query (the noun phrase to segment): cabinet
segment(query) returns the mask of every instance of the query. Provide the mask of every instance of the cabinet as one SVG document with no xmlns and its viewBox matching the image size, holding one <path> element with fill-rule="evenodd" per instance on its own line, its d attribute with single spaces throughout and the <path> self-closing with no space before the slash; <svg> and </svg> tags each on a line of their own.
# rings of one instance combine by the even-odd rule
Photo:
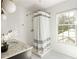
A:
<svg viewBox="0 0 79 59">
<path fill-rule="evenodd" d="M 33 50 L 35 54 L 40 55 L 38 56 L 43 56 L 44 55 L 50 50 L 51 44 L 50 31 L 50 17 L 48 13 L 40 11 L 39 11 L 33 14 L 33 30 L 34 28 L 33 35 L 34 38 L 33 39 L 33 44 L 34 50 Z"/>
</svg>

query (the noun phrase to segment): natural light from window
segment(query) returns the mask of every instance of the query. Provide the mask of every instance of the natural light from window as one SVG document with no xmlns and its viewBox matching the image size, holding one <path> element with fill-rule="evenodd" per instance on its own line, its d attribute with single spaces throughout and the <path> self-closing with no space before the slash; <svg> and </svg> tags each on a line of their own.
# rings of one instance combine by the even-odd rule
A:
<svg viewBox="0 0 79 59">
<path fill-rule="evenodd" d="M 76 20 L 76 16 L 77 12 L 76 14 L 76 8 L 75 10 L 71 10 L 57 14 L 58 26 L 58 41 L 61 42 L 68 44 L 75 45 L 76 45 L 76 41 L 77 37 L 76 39 L 77 34 L 76 33 L 77 30 L 76 25 L 77 27 Z"/>
</svg>

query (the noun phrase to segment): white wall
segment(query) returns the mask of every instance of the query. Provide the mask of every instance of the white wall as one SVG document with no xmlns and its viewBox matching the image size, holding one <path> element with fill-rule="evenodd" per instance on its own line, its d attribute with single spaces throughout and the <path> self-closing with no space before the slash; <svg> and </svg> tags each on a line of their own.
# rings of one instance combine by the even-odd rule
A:
<svg viewBox="0 0 79 59">
<path fill-rule="evenodd" d="M 1 34 L 6 33 L 10 30 L 15 31 L 17 31 L 18 34 L 15 38 L 22 41 L 26 43 L 26 42 L 29 43 L 31 42 L 32 38 L 32 34 L 31 30 L 32 26 L 31 28 L 32 24 L 32 20 L 31 17 L 32 19 L 31 15 L 26 16 L 27 12 L 25 8 L 23 6 L 17 5 L 16 6 L 17 8 L 15 13 L 11 14 L 7 14 L 7 20 L 1 20 L 1 31 L 2 29 Z M 23 24 L 24 24 L 24 25 L 23 26 Z"/>
<path fill-rule="evenodd" d="M 70 0 L 63 2 L 56 5 L 47 9 L 47 11 L 51 13 L 51 20 L 50 24 L 51 28 L 51 34 L 52 42 L 52 46 L 53 50 L 57 51 L 64 54 L 71 56 L 76 58 L 76 47 L 74 46 L 68 45 L 61 43 L 57 42 L 57 26 L 56 13 L 57 13 L 68 10 L 73 9 L 77 7 L 76 5 L 76 3 L 77 5 L 76 0 Z"/>
</svg>

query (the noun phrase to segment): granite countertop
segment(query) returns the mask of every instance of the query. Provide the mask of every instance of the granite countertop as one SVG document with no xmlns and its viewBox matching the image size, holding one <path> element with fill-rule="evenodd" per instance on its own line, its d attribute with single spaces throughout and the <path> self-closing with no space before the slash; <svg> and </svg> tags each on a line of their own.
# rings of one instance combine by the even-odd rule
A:
<svg viewBox="0 0 79 59">
<path fill-rule="evenodd" d="M 1 59 L 6 59 L 14 56 L 27 51 L 32 49 L 33 47 L 26 44 L 20 41 L 18 41 L 12 42 L 8 40 L 9 47 L 7 52 L 1 53 Z"/>
</svg>

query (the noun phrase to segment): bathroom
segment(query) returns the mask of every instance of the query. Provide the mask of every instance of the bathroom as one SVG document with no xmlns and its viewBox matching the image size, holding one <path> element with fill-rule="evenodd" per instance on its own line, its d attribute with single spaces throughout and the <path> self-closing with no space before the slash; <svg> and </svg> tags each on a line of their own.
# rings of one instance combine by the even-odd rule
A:
<svg viewBox="0 0 79 59">
<path fill-rule="evenodd" d="M 77 38 L 76 37 L 77 35 L 76 35 L 76 24 L 73 24 L 75 28 L 75 31 L 72 32 L 75 32 L 73 33 L 73 36 L 76 36 L 74 37 L 74 40 L 68 41 L 66 43 L 65 40 L 63 40 L 61 41 L 61 39 L 59 39 L 59 37 L 58 37 L 59 34 L 58 34 L 59 32 L 58 32 L 58 27 L 59 27 L 58 25 L 61 25 L 61 24 L 58 24 L 59 21 L 58 21 L 58 18 L 57 18 L 60 14 L 62 14 L 62 13 L 64 14 L 69 12 L 73 12 L 74 13 L 74 16 L 75 18 L 74 19 L 76 20 L 76 15 L 77 13 L 76 12 L 77 12 L 77 0 L 58 0 L 56 1 L 56 0 L 1 0 L 2 2 L 1 2 L 1 37 L 6 37 L 6 39 L 5 38 L 3 38 L 5 40 L 6 43 L 9 40 L 10 41 L 10 44 L 9 43 L 7 43 L 8 44 L 8 50 L 6 52 L 1 53 L 2 56 L 5 55 L 6 57 L 1 57 L 1 59 L 9 59 L 10 58 L 10 59 L 41 59 L 42 58 L 42 59 L 76 59 L 77 58 L 77 55 L 76 55 L 76 48 L 77 48 L 77 45 L 76 44 L 77 42 L 76 41 L 77 41 Z M 51 43 L 50 46 L 51 48 L 49 49 L 49 51 L 43 55 L 39 56 L 38 53 L 36 53 L 33 51 L 34 46 L 33 46 L 34 40 L 36 36 L 33 36 L 37 34 L 35 34 L 36 32 L 34 33 L 34 26 L 38 25 L 38 27 L 35 27 L 35 28 L 38 28 L 39 27 L 39 29 L 37 29 L 36 31 L 38 30 L 37 37 L 39 37 L 40 40 L 40 37 L 39 36 L 41 35 L 41 37 L 44 37 L 42 36 L 43 34 L 41 34 L 39 33 L 39 31 L 42 31 L 41 33 L 44 31 L 45 34 L 44 35 L 46 35 L 47 34 L 49 37 L 48 38 L 51 39 L 51 42 L 50 42 Z M 8 53 L 9 47 L 13 43 L 16 44 L 17 42 L 16 41 L 18 41 L 22 43 L 25 45 L 21 46 L 21 45 L 16 46 L 16 45 L 14 47 L 18 47 L 18 46 L 20 47 L 21 46 L 21 48 L 23 48 L 23 46 L 27 47 L 27 46 L 30 46 L 28 48 L 24 48 L 24 50 L 22 51 L 17 48 L 15 49 L 20 51 L 13 54 L 13 55 L 8 56 L 6 55 Z M 39 22 L 39 21 L 36 21 L 36 19 L 40 19 L 41 20 L 41 19 L 44 19 L 44 21 L 43 21 L 44 23 L 41 23 L 42 21 Z M 9 5 L 9 2 L 6 1 L 11 1 L 12 3 L 14 3 L 14 6 L 13 7 L 11 5 Z M 47 27 L 42 27 L 42 25 L 47 26 Z M 43 14 L 42 16 L 39 16 L 40 14 Z M 38 43 L 37 46 L 41 46 Z M 15 11 L 11 12 L 12 9 Z M 65 26 L 66 30 L 68 29 Z M 41 25 L 42 29 L 40 28 Z M 37 17 L 37 18 L 34 18 L 34 17 Z M 1 38 L 1 41 L 2 41 L 2 38 Z M 35 12 L 36 14 L 34 14 Z M 36 14 L 38 14 L 37 16 Z M 47 23 L 46 21 L 48 21 Z M 43 28 L 45 29 L 43 30 Z M 39 29 L 41 29 L 41 30 L 39 30 Z M 68 33 L 70 32 L 68 31 Z M 46 38 L 48 37 L 46 36 Z M 12 43 L 11 41 L 13 41 Z M 36 16 L 33 15 L 36 15 Z M 66 31 L 65 32 L 67 33 Z M 72 34 L 69 34 L 72 35 Z M 2 12 L 2 11 L 4 11 Z M 35 21 L 34 20 L 35 19 Z M 75 22 L 76 23 L 76 21 Z M 38 23 L 40 23 L 38 24 Z M 45 25 L 44 24 L 45 23 Z M 41 24 L 39 25 L 39 24 Z M 48 29 L 46 30 L 46 29 Z M 50 32 L 48 33 L 48 32 Z M 75 33 L 75 35 L 74 34 Z M 38 35 L 38 34 L 40 34 Z M 67 36 L 67 34 L 66 35 Z M 43 42 L 43 43 L 45 43 Z M 72 42 L 74 42 L 72 43 Z M 8 6 L 7 6 L 8 5 Z M 13 8 L 14 8 L 14 9 Z M 47 20 L 48 19 L 48 20 Z M 36 21 L 36 22 L 35 21 Z M 38 23 L 37 22 L 38 22 Z M 47 24 L 48 24 L 48 25 Z M 71 24 L 72 25 L 72 24 Z M 37 39 L 38 39 L 38 38 Z M 72 42 L 71 42 L 72 41 Z M 36 44 L 35 44 L 36 45 Z M 2 48 L 2 47 L 1 48 Z"/>
</svg>

